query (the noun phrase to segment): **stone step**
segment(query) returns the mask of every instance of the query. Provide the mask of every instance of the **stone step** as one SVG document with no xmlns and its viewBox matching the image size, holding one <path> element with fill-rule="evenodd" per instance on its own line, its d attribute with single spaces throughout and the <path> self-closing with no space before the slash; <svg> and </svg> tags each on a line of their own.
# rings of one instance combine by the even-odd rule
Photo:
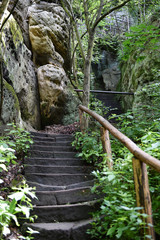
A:
<svg viewBox="0 0 160 240">
<path fill-rule="evenodd" d="M 26 227 L 28 226 L 35 230 L 39 232 L 39 234 L 35 234 L 33 235 L 36 240 L 80 240 L 91 240 L 91 239 L 90 235 L 86 233 L 89 228 L 90 230 L 92 221 L 91 219 L 87 220 L 89 219 L 86 220 L 70 222 L 66 222 L 48 223 L 36 223 L 28 224 Z"/>
<path fill-rule="evenodd" d="M 57 205 L 72 204 L 86 202 L 94 200 L 98 198 L 99 197 L 95 194 L 93 194 L 91 193 L 91 189 L 90 187 L 87 187 L 83 188 L 77 188 L 69 190 L 50 191 L 36 191 L 36 195 L 38 199 L 39 200 L 34 200 L 33 203 L 34 204 L 37 206 L 50 205 Z"/>
<path fill-rule="evenodd" d="M 93 167 L 85 166 L 68 166 L 62 165 L 62 166 L 46 165 L 48 166 L 40 165 L 28 165 L 26 166 L 25 167 L 25 173 L 36 173 L 34 172 L 39 173 L 67 173 L 71 174 L 76 173 L 81 173 L 85 174 L 86 173 L 91 173 L 92 170 L 93 172 Z"/>
<path fill-rule="evenodd" d="M 32 131 L 30 132 L 31 136 L 45 137 L 54 138 L 67 138 L 65 137 L 69 138 L 73 138 L 73 135 L 71 134 L 54 134 L 48 133 L 44 132 L 46 133 L 40 132 L 34 132 Z"/>
<path fill-rule="evenodd" d="M 91 188 L 94 184 L 94 180 L 88 180 L 90 181 L 79 182 L 81 183 L 76 183 L 64 186 L 58 186 L 52 185 L 42 184 L 35 182 L 27 181 L 28 185 L 32 187 L 36 187 L 36 190 L 39 191 L 53 191 L 66 190 L 85 187 L 89 187 Z"/>
<path fill-rule="evenodd" d="M 68 140 L 61 142 L 63 141 L 57 142 L 59 141 L 52 142 L 54 141 L 40 141 L 34 140 L 34 144 L 37 145 L 44 146 L 48 145 L 46 146 L 62 146 L 60 145 L 67 146 L 71 146 L 72 141 L 66 141 Z"/>
<path fill-rule="evenodd" d="M 41 136 L 31 136 L 32 139 L 36 141 L 40 141 L 55 142 L 60 142 L 71 141 L 71 142 L 75 139 L 72 137 L 53 137 L 55 136 L 51 137 L 47 137 L 43 136 L 45 137 Z"/>
<path fill-rule="evenodd" d="M 31 152 L 34 151 L 41 151 L 54 152 L 52 151 L 60 152 L 64 151 L 65 152 L 71 152 L 76 150 L 71 146 L 63 146 L 65 145 L 59 146 L 61 145 L 56 146 L 53 144 L 52 146 L 48 146 L 36 145 L 35 144 L 31 146 L 30 150 Z"/>
<path fill-rule="evenodd" d="M 90 213 L 96 210 L 99 205 L 99 202 L 97 201 L 89 201 L 91 202 L 86 202 L 74 204 L 63 205 L 59 205 L 55 206 L 56 205 L 46 206 L 34 206 L 34 207 L 31 214 L 39 215 L 38 216 L 38 220 L 37 218 L 36 222 L 43 223 L 56 222 L 77 221 L 81 220 L 88 219 L 92 216 L 91 215 Z"/>
<path fill-rule="evenodd" d="M 58 152 L 42 151 L 35 150 L 32 150 L 28 151 L 28 156 L 36 157 L 47 158 L 69 158 L 76 157 L 77 153 L 78 152 L 62 152 L 56 151 Z"/>
<path fill-rule="evenodd" d="M 25 175 L 27 180 L 32 182 L 36 182 L 42 184 L 51 185 L 55 185 L 59 186 L 68 185 L 80 182 L 88 181 L 93 179 L 93 176 L 89 174 L 55 174 L 51 174 L 33 173 L 26 173 Z"/>
<path fill-rule="evenodd" d="M 34 165 L 47 165 L 45 166 L 49 165 L 62 166 L 60 165 L 69 166 L 81 166 L 87 163 L 84 162 L 86 161 L 84 161 L 79 158 L 41 158 L 35 157 L 37 158 L 26 158 L 25 160 L 25 164 Z"/>
<path fill-rule="evenodd" d="M 39 199 L 32 202 L 34 207 L 31 214 L 39 216 L 35 224 L 28 224 L 31 228 L 39 231 L 41 233 L 35 235 L 35 240 L 91 240 L 91 237 L 86 232 L 91 226 L 91 212 L 94 212 L 99 207 L 100 197 L 95 194 L 91 194 L 91 188 L 94 184 L 94 176 L 89 173 L 93 170 L 93 166 L 88 166 L 86 162 L 77 157 L 78 153 L 74 151 L 73 147 L 70 145 L 73 140 L 73 135 L 59 135 L 35 132 L 31 134 L 34 142 L 29 152 L 29 157 L 25 159 L 25 176 L 29 185 L 30 186 L 36 186 L 36 195 Z"/>
</svg>

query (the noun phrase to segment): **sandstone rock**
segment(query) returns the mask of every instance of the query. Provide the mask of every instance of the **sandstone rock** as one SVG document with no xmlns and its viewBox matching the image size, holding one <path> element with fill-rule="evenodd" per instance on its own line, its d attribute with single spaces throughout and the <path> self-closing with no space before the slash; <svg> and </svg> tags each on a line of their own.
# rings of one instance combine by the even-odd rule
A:
<svg viewBox="0 0 160 240">
<path fill-rule="evenodd" d="M 15 92 L 12 86 L 10 85 L 4 80 L 4 97 L 2 109 L 2 119 L 4 124 L 7 124 L 9 122 L 13 122 L 13 121 L 21 123 L 21 115 L 19 101 Z"/>
<path fill-rule="evenodd" d="M 61 123 L 62 121 L 63 114 L 63 109 L 66 98 L 66 84 L 68 80 L 65 73 L 64 69 L 61 67 L 56 66 L 51 64 L 49 64 L 39 67 L 37 73 L 39 86 L 40 100 L 40 104 L 42 120 L 42 125 L 44 126 L 52 123 Z"/>
<path fill-rule="evenodd" d="M 4 66 L 4 78 L 13 89 L 18 99 L 19 103 L 20 110 L 23 121 L 30 123 L 32 127 L 36 128 L 40 128 L 40 116 L 38 95 L 37 86 L 37 82 L 34 68 L 33 64 L 31 60 L 31 53 L 23 43 L 23 37 L 21 31 L 13 17 L 11 17 L 5 26 L 2 37 L 1 48 L 0 52 L 3 58 Z M 13 97 L 9 93 L 5 97 L 5 101 L 10 102 Z M 12 116 L 12 108 L 8 108 L 8 115 L 10 111 L 10 116 Z M 5 116 L 5 121 L 12 121 L 13 119 L 6 117 Z M 5 112 L 5 106 L 4 109 Z"/>
<path fill-rule="evenodd" d="M 130 92 L 134 92 L 135 93 L 134 97 L 129 96 L 125 96 L 123 99 L 123 105 L 125 109 L 129 109 L 132 108 L 133 110 L 137 107 L 141 105 L 153 106 L 152 103 L 152 97 L 147 92 L 145 93 L 140 91 L 145 87 L 149 87 L 156 83 L 160 82 L 160 74 L 159 76 L 160 68 L 160 39 L 155 45 L 154 43 L 154 48 L 150 45 L 150 41 L 144 42 L 144 44 L 145 48 L 143 50 L 138 48 L 138 47 L 134 50 L 127 61 L 123 63 L 122 68 L 121 90 L 124 91 Z M 156 26 L 160 28 L 160 11 L 158 10 L 152 14 L 148 20 L 148 24 Z M 137 60 L 138 56 L 139 57 L 145 57 L 138 61 Z M 157 94 L 155 90 L 155 97 L 156 95 Z M 159 88 L 158 84 L 156 88 Z"/>
<path fill-rule="evenodd" d="M 13 12 L 13 15 L 18 24 L 19 25 L 22 32 L 23 37 L 25 45 L 27 46 L 27 48 L 31 50 L 31 45 L 29 39 L 28 22 L 28 8 L 30 5 L 30 0 L 19 0 L 16 6 L 16 7 Z M 15 0 L 10 0 L 9 7 L 9 12 L 12 9 L 15 3 Z"/>
<path fill-rule="evenodd" d="M 38 67 L 43 65 L 52 63 L 62 67 L 64 60 L 66 61 L 68 58 L 68 50 L 69 36 L 68 21 L 66 17 L 65 13 L 62 7 L 56 4 L 52 3 L 49 4 L 45 2 L 42 2 L 38 4 L 34 4 L 28 9 L 29 21 L 29 31 L 33 54 L 34 56 L 34 61 Z"/>
</svg>

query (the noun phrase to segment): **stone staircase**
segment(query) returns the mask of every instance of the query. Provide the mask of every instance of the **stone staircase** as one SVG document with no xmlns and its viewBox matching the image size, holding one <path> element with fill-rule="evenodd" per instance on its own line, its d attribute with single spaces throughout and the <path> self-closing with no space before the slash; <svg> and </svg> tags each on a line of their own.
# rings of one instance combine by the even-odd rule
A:
<svg viewBox="0 0 160 240">
<path fill-rule="evenodd" d="M 76 157 L 76 153 L 71 145 L 73 138 L 71 135 L 53 135 L 42 133 L 32 133 L 34 143 L 30 151 L 29 156 L 25 161 L 26 164 L 25 169 L 25 176 L 29 185 L 36 187 L 36 196 L 39 198 L 33 202 L 34 208 L 32 214 L 36 214 L 38 218 L 35 223 L 28 225 L 40 233 L 35 235 L 35 240 L 90 240 L 90 236 L 86 232 L 87 229 L 91 227 L 90 224 L 92 220 L 90 213 L 97 209 L 99 202 L 96 195 L 91 193 L 91 187 L 93 186 L 94 180 L 90 172 L 94 169 L 90 166 L 87 166 L 85 162 Z"/>
<path fill-rule="evenodd" d="M 107 115 L 103 117 L 109 118 L 108 117 L 112 114 L 116 114 L 118 115 L 123 113 L 121 105 L 121 101 L 123 97 L 123 96 L 120 95 L 108 94 L 103 93 L 99 93 L 95 95 L 97 99 L 101 100 L 104 104 L 105 106 L 109 108 L 109 111 Z"/>
</svg>

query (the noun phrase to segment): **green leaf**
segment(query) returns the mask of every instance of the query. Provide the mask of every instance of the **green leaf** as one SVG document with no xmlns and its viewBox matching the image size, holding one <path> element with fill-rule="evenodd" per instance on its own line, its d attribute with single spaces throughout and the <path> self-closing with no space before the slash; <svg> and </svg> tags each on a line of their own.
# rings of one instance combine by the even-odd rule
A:
<svg viewBox="0 0 160 240">
<path fill-rule="evenodd" d="M 9 198 L 14 199 L 17 201 L 21 200 L 23 198 L 24 194 L 23 192 L 17 192 L 15 193 L 14 193 L 10 195 L 9 194 Z"/>
<path fill-rule="evenodd" d="M 111 174 L 108 176 L 108 180 L 111 181 L 115 178 L 115 175 Z"/>
<path fill-rule="evenodd" d="M 111 227 L 107 232 L 107 235 L 112 235 L 116 230 L 116 226 Z"/>
<path fill-rule="evenodd" d="M 4 182 L 1 178 L 0 180 L 0 184 L 2 184 Z"/>
<path fill-rule="evenodd" d="M 6 236 L 9 234 L 10 234 L 10 230 L 8 226 L 3 226 L 2 231 L 3 235 Z"/>
<path fill-rule="evenodd" d="M 14 199 L 13 199 L 10 205 L 10 213 L 14 213 L 17 201 Z"/>
<path fill-rule="evenodd" d="M 126 206 L 120 206 L 121 208 L 128 211 L 132 209 Z"/>
<path fill-rule="evenodd" d="M 5 164 L 0 164 L 0 168 L 1 168 L 6 171 L 8 171 Z"/>
</svg>

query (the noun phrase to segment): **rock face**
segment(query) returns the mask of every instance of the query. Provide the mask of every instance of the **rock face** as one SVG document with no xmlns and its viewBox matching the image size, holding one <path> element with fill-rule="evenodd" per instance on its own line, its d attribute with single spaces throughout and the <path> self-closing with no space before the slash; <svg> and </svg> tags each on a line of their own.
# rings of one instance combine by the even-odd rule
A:
<svg viewBox="0 0 160 240">
<path fill-rule="evenodd" d="M 149 43 L 145 43 L 145 49 L 140 53 L 142 54 L 138 56 L 145 56 L 145 58 L 144 59 L 140 61 L 136 61 L 137 54 L 138 52 L 139 54 L 138 49 L 129 57 L 128 61 L 123 64 L 122 69 L 121 90 L 124 91 L 130 92 L 134 92 L 135 94 L 134 98 L 131 96 L 125 96 L 123 99 L 123 105 L 125 109 L 132 108 L 133 108 L 133 110 L 139 106 L 144 105 L 152 105 L 152 100 L 153 100 L 149 93 L 145 92 L 143 92 L 143 88 L 147 87 L 148 88 L 152 87 L 154 84 L 159 83 L 160 79 L 160 49 L 159 47 L 160 41 L 155 44 L 158 46 L 157 49 L 154 49 L 149 46 Z M 152 16 L 150 20 L 150 24 L 158 26 L 160 26 L 159 18 L 160 12 Z M 159 86 L 157 84 L 157 89 L 153 91 L 155 91 L 155 96 L 159 90 Z"/>
<path fill-rule="evenodd" d="M 102 74 L 103 80 L 105 87 L 106 90 L 112 90 L 112 91 L 116 90 L 118 83 L 120 79 L 121 74 L 120 73 L 119 68 L 118 70 L 118 66 L 114 65 L 116 66 L 109 67 L 111 68 L 105 68 L 107 69 L 103 70 Z"/>
<path fill-rule="evenodd" d="M 103 88 L 104 89 L 108 91 L 109 90 L 115 91 L 117 87 L 119 81 L 121 77 L 121 73 L 118 65 L 117 54 L 112 51 L 108 49 L 109 50 L 103 50 L 101 53 L 101 58 L 98 64 L 94 66 L 93 65 L 93 70 L 95 73 L 96 77 L 101 84 Z"/>
<path fill-rule="evenodd" d="M 70 117 L 74 111 L 69 108 L 69 102 L 74 100 L 67 88 L 67 84 L 68 80 L 66 74 L 70 67 L 69 46 L 69 22 L 64 11 L 57 0 L 40 1 L 34 0 L 19 0 L 13 12 L 13 15 L 3 29 L 3 34 L 0 53 L 3 57 L 3 72 L 5 84 L 2 117 L 2 122 L 5 124 L 14 120 L 29 129 L 31 127 L 38 129 L 42 126 L 49 125 L 55 123 L 64 123 L 65 119 L 67 119 L 66 124 L 71 123 L 75 116 Z M 13 8 L 15 1 L 10 0 L 9 11 Z"/>
<path fill-rule="evenodd" d="M 18 25 L 19 25 L 22 32 L 24 43 L 30 51 L 31 49 L 31 45 L 29 39 L 28 22 L 28 8 L 31 4 L 31 1 L 29 0 L 19 0 L 14 11 L 13 12 L 14 19 L 15 19 Z M 9 6 L 9 10 L 10 12 L 15 3 L 15 0 L 10 0 Z"/>
<path fill-rule="evenodd" d="M 68 53 L 69 37 L 68 20 L 63 9 L 58 5 L 54 3 L 47 3 L 43 2 L 38 4 L 34 4 L 30 7 L 28 11 L 29 19 L 29 34 L 32 47 L 33 56 L 33 60 L 38 69 L 37 68 L 37 72 L 39 87 L 40 99 L 40 103 L 42 122 L 43 126 L 55 123 L 61 123 L 64 115 L 63 109 L 66 101 L 66 85 L 68 81 L 66 74 L 64 70 L 63 65 L 67 68 L 68 64 Z"/>
<path fill-rule="evenodd" d="M 40 128 L 40 116 L 38 95 L 37 88 L 37 82 L 33 64 L 31 60 L 31 53 L 29 49 L 24 45 L 23 41 L 23 37 L 21 31 L 13 17 L 10 18 L 4 28 L 2 36 L 1 47 L 1 53 L 3 60 L 3 76 L 5 81 L 4 88 L 5 86 L 4 94 L 4 98 L 2 110 L 2 120 L 5 125 L 9 121 L 14 121 L 19 122 L 23 127 L 23 121 L 35 128 Z M 13 111 L 13 104 L 15 108 Z"/>
</svg>

